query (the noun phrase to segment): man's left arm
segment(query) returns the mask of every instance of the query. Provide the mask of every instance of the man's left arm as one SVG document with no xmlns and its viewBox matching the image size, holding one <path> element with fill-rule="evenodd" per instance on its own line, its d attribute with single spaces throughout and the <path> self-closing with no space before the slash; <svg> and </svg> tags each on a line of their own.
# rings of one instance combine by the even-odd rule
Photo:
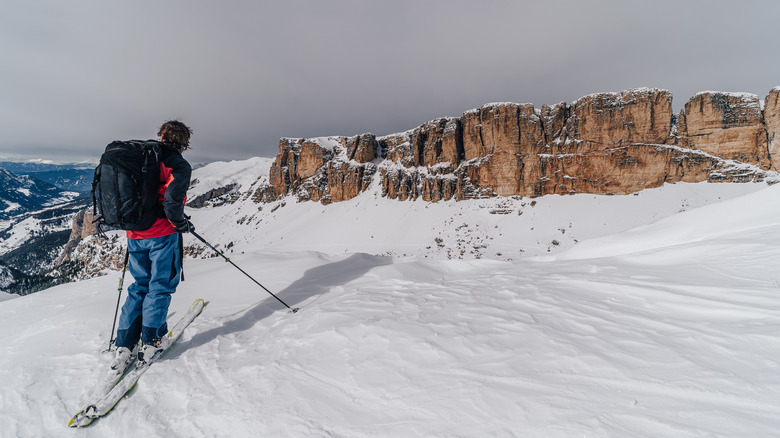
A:
<svg viewBox="0 0 780 438">
<path fill-rule="evenodd" d="M 181 227 L 186 227 L 189 223 L 184 214 L 184 204 L 186 199 L 186 195 L 190 182 L 192 170 L 190 164 L 178 153 L 172 153 L 162 158 L 164 165 L 171 169 L 172 180 L 165 191 L 163 206 L 167 218 L 177 229 Z"/>
</svg>

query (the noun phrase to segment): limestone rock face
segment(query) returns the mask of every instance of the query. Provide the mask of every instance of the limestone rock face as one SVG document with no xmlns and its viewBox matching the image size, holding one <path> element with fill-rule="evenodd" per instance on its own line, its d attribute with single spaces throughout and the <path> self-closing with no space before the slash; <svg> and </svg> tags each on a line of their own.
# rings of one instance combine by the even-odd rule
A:
<svg viewBox="0 0 780 438">
<path fill-rule="evenodd" d="M 234 202 L 239 194 L 235 193 L 230 197 L 232 191 L 236 188 L 236 184 L 228 184 L 221 187 L 216 187 L 203 194 L 198 196 L 193 199 L 188 201 L 186 205 L 189 207 L 198 208 L 202 208 L 206 206 L 215 206 L 222 205 L 229 202 Z"/>
<path fill-rule="evenodd" d="M 638 89 L 615 93 L 601 93 L 584 97 L 572 103 L 571 114 L 566 124 L 567 134 L 572 138 L 577 139 L 575 150 L 563 150 L 559 153 L 584 153 L 592 151 L 605 150 L 613 147 L 637 143 L 661 144 L 665 143 L 670 134 L 672 117 L 672 94 L 666 90 L 648 89 Z"/>
<path fill-rule="evenodd" d="M 321 145 L 313 141 L 305 140 L 300 143 L 300 149 L 295 166 L 295 181 L 300 182 L 314 175 L 320 167 L 324 165 L 331 156 Z"/>
<path fill-rule="evenodd" d="M 700 150 L 715 156 L 747 163 L 756 164 L 763 169 L 769 169 L 770 165 L 767 146 L 767 132 L 762 119 L 762 112 L 757 95 L 740 93 L 703 92 L 693 97 L 686 103 L 680 126 L 680 135 L 684 138 L 683 145 L 690 148 Z"/>
<path fill-rule="evenodd" d="M 295 157 L 293 151 L 293 147 L 297 142 L 293 143 L 292 139 L 284 138 L 280 140 L 279 151 L 269 171 L 269 181 L 272 187 L 275 196 L 281 196 L 287 193 L 292 186 L 290 176 L 290 166 L 295 171 Z"/>
<path fill-rule="evenodd" d="M 660 186 L 666 182 L 693 182 L 706 181 L 712 170 L 718 166 L 718 160 L 703 154 L 693 154 L 674 148 L 641 144 L 637 144 L 588 154 L 568 154 L 540 156 L 537 160 L 528 163 L 526 180 L 528 184 L 523 187 L 523 192 L 530 196 L 539 196 L 545 194 L 592 193 L 597 194 L 626 194 Z"/>
<path fill-rule="evenodd" d="M 498 103 L 483 106 L 479 109 L 466 112 L 462 115 L 464 159 L 468 160 L 485 157 L 490 154 L 526 154 L 543 152 L 545 144 L 540 118 L 532 104 Z"/>
<path fill-rule="evenodd" d="M 402 133 L 400 134 L 395 134 L 378 139 L 381 150 L 385 151 L 385 156 L 388 162 L 399 163 L 399 164 L 407 168 L 416 166 L 412 150 L 410 133 Z"/>
<path fill-rule="evenodd" d="M 373 134 L 363 134 L 355 137 L 342 138 L 341 141 L 348 158 L 359 163 L 366 163 L 371 161 L 377 156 L 378 145 L 376 138 Z"/>
<path fill-rule="evenodd" d="M 540 114 L 542 125 L 544 129 L 544 134 L 545 144 L 551 144 L 555 139 L 559 143 L 565 143 L 565 135 L 564 128 L 570 113 L 570 109 L 565 102 L 561 102 L 553 106 L 543 105 Z"/>
<path fill-rule="evenodd" d="M 91 235 L 97 234 L 97 230 L 91 210 L 88 208 L 77 213 L 74 217 L 72 223 L 72 227 L 70 236 L 57 260 L 54 262 L 55 266 L 59 266 L 63 263 L 70 260 L 72 253 L 81 241 Z"/>
<path fill-rule="evenodd" d="M 373 166 L 360 165 L 352 163 L 334 160 L 328 163 L 327 167 L 329 196 L 329 202 L 339 202 L 353 198 L 368 187 L 376 168 Z"/>
<path fill-rule="evenodd" d="M 280 140 L 279 153 L 271 167 L 269 177 L 271 187 L 260 188 L 255 195 L 257 199 L 274 199 L 289 193 L 294 193 L 302 200 L 320 201 L 324 203 L 337 202 L 352 198 L 368 187 L 371 177 L 376 171 L 376 166 L 372 163 L 381 147 L 373 134 L 364 134 L 356 137 L 330 137 L 326 139 L 300 139 L 284 138 Z"/>
<path fill-rule="evenodd" d="M 368 189 L 374 180 L 379 181 L 378 193 L 391 199 L 433 201 L 494 196 L 534 196 L 575 193 L 626 194 L 672 182 L 729 181 L 752 181 L 779 176 L 767 171 L 780 169 L 780 90 L 779 86 L 768 94 L 763 112 L 756 96 L 736 93 L 702 92 L 690 99 L 678 118 L 672 113 L 672 94 L 665 90 L 644 88 L 585 96 L 569 104 L 564 102 L 536 109 L 532 104 L 492 103 L 464 113 L 460 116 L 435 119 L 409 131 L 378 138 L 370 134 L 322 139 L 282 139 L 277 157 L 271 169 L 271 186 L 262 190 L 263 200 L 293 193 L 301 200 L 313 200 L 326 203 L 347 200 Z"/>
<path fill-rule="evenodd" d="M 764 119 L 767 132 L 768 152 L 770 162 L 771 170 L 776 171 L 780 171 L 780 87 L 776 87 L 770 91 L 765 100 L 764 111 Z"/>
<path fill-rule="evenodd" d="M 532 104 L 499 103 L 486 105 L 477 110 L 469 111 L 462 115 L 464 159 L 468 161 L 475 160 L 468 164 L 469 180 L 480 187 L 490 187 L 498 196 L 508 196 L 518 194 L 520 189 L 524 159 L 529 156 L 548 152 L 545 141 L 545 136 L 540 117 L 536 112 Z"/>
<path fill-rule="evenodd" d="M 279 153 L 272 168 L 271 182 L 277 192 L 284 193 L 288 186 L 297 186 L 306 179 L 312 177 L 332 156 L 316 141 L 303 139 L 286 139 L 280 140 Z"/>
<path fill-rule="evenodd" d="M 444 164 L 440 169 L 450 172 L 456 168 L 463 154 L 462 138 L 460 121 L 455 118 L 441 118 L 429 122 L 420 126 L 411 133 L 410 138 L 412 161 L 416 166 L 433 166 Z"/>
</svg>

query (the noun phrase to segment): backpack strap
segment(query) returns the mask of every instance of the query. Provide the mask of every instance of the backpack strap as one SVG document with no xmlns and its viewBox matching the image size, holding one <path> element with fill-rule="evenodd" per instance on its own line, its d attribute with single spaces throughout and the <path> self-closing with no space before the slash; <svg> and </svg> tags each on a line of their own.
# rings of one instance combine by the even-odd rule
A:
<svg viewBox="0 0 780 438">
<path fill-rule="evenodd" d="M 93 176 L 91 195 L 93 203 L 93 217 L 97 216 L 97 201 L 95 192 L 98 184 L 100 173 L 100 164 L 95 169 Z"/>
<path fill-rule="evenodd" d="M 93 205 L 92 214 L 93 218 L 92 223 L 96 225 L 97 235 L 102 238 L 108 238 L 103 227 L 102 215 L 99 215 L 97 204 L 96 190 L 99 183 L 101 166 L 99 164 L 95 170 L 93 180 L 91 194 Z"/>
<path fill-rule="evenodd" d="M 93 207 L 92 212 L 93 219 L 93 223 L 100 222 L 101 218 L 98 213 L 98 207 L 97 205 L 96 190 L 99 183 L 100 173 L 101 168 L 99 164 L 95 169 L 93 178 L 91 194 Z M 104 234 L 100 225 L 102 225 L 99 223 L 97 228 L 100 233 Z"/>
</svg>

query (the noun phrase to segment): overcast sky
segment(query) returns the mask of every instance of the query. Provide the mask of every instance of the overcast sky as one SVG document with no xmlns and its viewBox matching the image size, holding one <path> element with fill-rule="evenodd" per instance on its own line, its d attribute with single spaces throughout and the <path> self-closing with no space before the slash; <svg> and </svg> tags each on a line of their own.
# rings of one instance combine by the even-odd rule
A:
<svg viewBox="0 0 780 438">
<path fill-rule="evenodd" d="M 5 3 L 0 20 L 0 159 L 46 158 L 61 161 L 96 159 L 110 140 L 154 137 L 161 122 L 176 117 L 194 128 L 190 161 L 230 160 L 277 154 L 279 137 L 307 137 L 369 133 L 381 135 L 405 131 L 437 117 L 455 116 L 488 102 L 507 101 L 537 105 L 570 102 L 587 94 L 646 86 L 671 90 L 677 112 L 697 91 L 710 90 L 751 92 L 763 99 L 772 87 L 780 85 L 780 1 L 601 0 L 541 1 L 441 0 L 333 1 L 141 0 L 127 1 L 29 0 Z"/>
</svg>

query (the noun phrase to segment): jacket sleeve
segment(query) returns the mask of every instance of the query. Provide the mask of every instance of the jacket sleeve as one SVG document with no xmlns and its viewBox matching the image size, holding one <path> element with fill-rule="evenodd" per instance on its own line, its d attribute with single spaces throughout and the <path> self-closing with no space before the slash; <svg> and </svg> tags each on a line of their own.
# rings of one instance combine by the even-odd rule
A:
<svg viewBox="0 0 780 438">
<path fill-rule="evenodd" d="M 186 223 L 186 219 L 184 215 L 184 203 L 186 198 L 186 194 L 190 184 L 192 170 L 190 164 L 176 150 L 162 155 L 162 161 L 165 166 L 171 169 L 171 174 L 173 179 L 165 190 L 163 205 L 166 216 L 171 223 L 175 226 L 179 226 Z"/>
</svg>

